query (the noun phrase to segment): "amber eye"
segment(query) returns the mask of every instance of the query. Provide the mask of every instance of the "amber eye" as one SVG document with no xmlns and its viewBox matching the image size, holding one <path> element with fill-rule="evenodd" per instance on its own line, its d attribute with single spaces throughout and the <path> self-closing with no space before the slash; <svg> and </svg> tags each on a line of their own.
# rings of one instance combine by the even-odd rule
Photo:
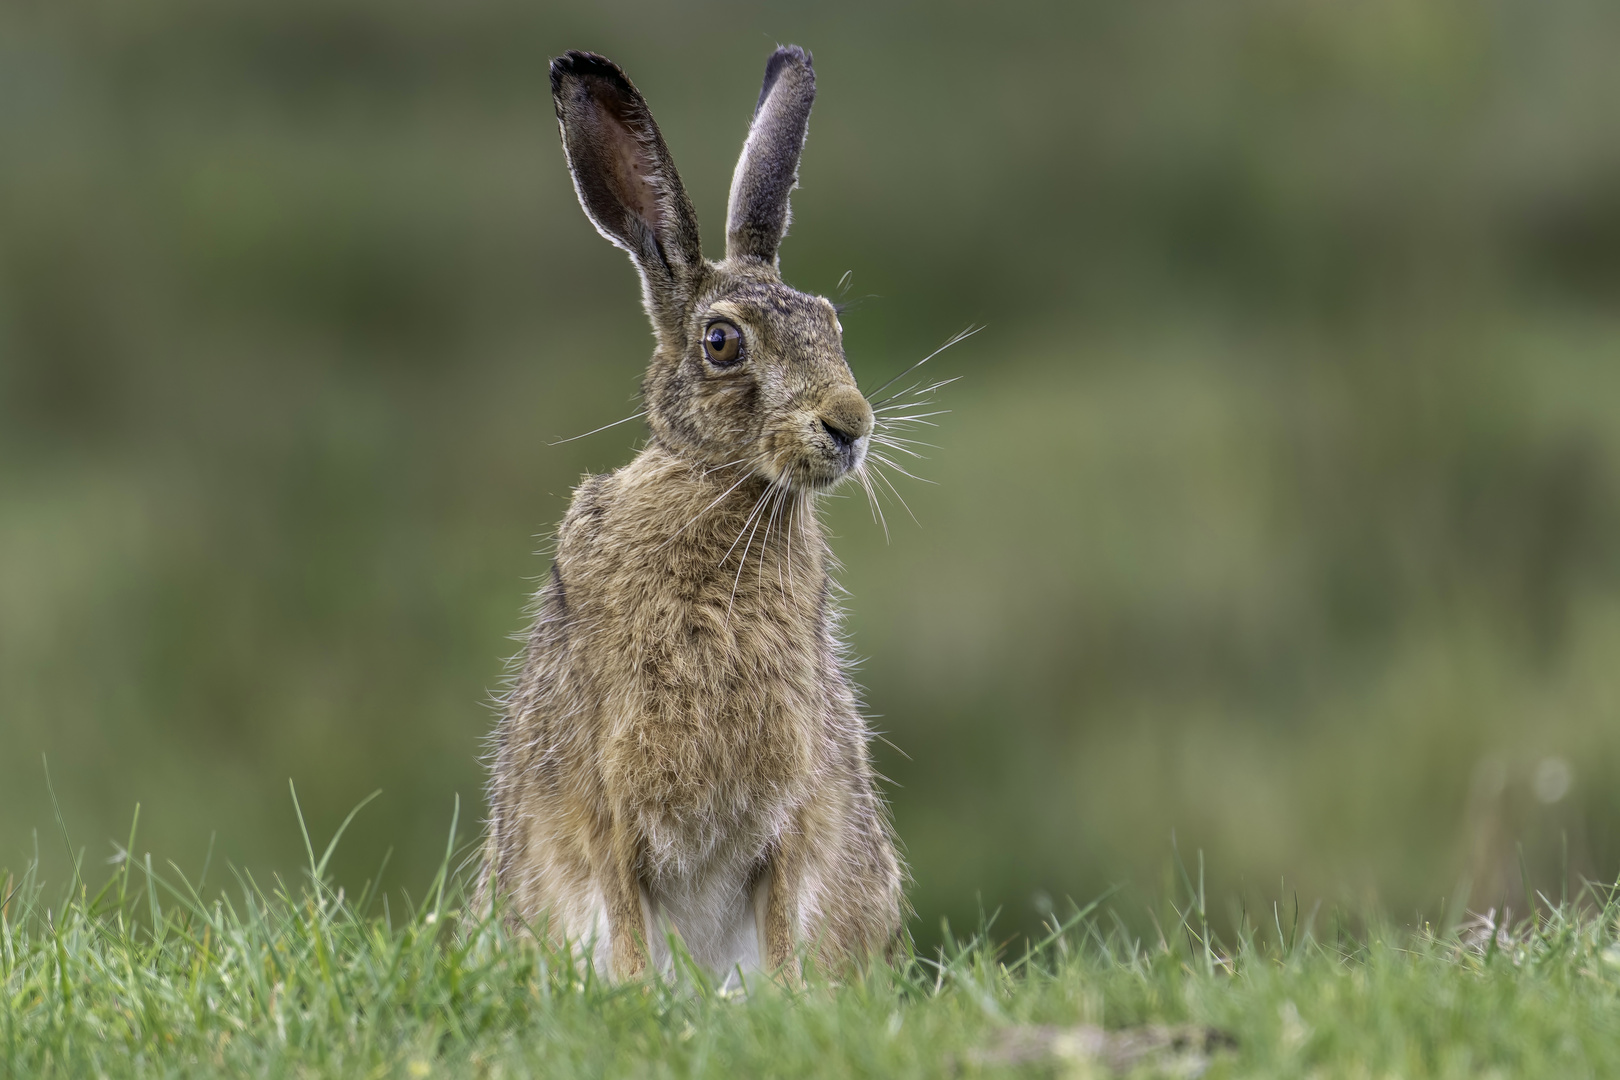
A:
<svg viewBox="0 0 1620 1080">
<path fill-rule="evenodd" d="M 740 358 L 742 343 L 740 331 L 731 322 L 717 321 L 709 325 L 705 332 L 703 340 L 705 354 L 709 361 L 717 365 L 728 365 L 734 363 Z"/>
</svg>

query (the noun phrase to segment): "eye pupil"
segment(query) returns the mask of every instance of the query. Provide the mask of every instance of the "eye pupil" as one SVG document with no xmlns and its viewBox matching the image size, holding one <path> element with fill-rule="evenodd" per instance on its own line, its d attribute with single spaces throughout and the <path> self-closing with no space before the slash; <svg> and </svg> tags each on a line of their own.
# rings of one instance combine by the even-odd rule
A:
<svg viewBox="0 0 1620 1080">
<path fill-rule="evenodd" d="M 710 325 L 703 338 L 704 350 L 710 362 L 719 365 L 726 365 L 736 362 L 740 357 L 742 342 L 741 334 L 737 327 L 728 322 L 721 321 Z"/>
</svg>

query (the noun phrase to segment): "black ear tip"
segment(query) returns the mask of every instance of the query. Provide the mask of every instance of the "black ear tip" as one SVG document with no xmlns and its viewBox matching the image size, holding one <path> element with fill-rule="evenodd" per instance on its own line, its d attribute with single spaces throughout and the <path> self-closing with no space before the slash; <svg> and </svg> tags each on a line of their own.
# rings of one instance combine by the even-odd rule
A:
<svg viewBox="0 0 1620 1080">
<path fill-rule="evenodd" d="M 629 79 L 616 64 L 601 55 L 579 50 L 569 50 L 562 56 L 552 59 L 549 67 L 551 87 L 554 94 L 559 90 L 562 80 L 568 77 L 580 78 L 591 77 L 603 78 L 624 87 L 630 87 Z"/>
<path fill-rule="evenodd" d="M 767 62 L 765 77 L 765 83 L 767 87 L 774 83 L 786 67 L 790 65 L 797 66 L 813 72 L 812 55 L 801 47 L 796 45 L 782 45 L 777 47 Z"/>
<path fill-rule="evenodd" d="M 763 83 L 755 111 L 756 115 L 783 74 L 790 68 L 800 68 L 808 82 L 810 93 L 814 94 L 815 80 L 811 54 L 798 45 L 786 45 L 777 47 L 767 62 Z"/>
<path fill-rule="evenodd" d="M 768 64 L 768 70 L 790 62 L 795 62 L 807 68 L 813 67 L 813 57 L 808 51 L 797 45 L 780 45 L 774 52 Z"/>
</svg>

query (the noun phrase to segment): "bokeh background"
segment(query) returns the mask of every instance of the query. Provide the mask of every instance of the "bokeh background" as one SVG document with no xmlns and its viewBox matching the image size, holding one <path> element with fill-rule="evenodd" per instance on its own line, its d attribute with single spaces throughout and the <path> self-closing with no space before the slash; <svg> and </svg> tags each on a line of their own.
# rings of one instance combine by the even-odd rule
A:
<svg viewBox="0 0 1620 1080">
<path fill-rule="evenodd" d="M 0 866 L 40 855 L 58 882 L 68 873 L 40 756 L 91 878 L 141 802 L 141 850 L 196 871 L 206 850 L 260 873 L 295 873 L 304 854 L 286 783 L 295 779 L 318 843 L 375 788 L 334 862 L 339 881 L 358 887 L 393 848 L 386 884 L 419 895 L 442 853 L 456 795 L 477 827 L 483 738 L 544 541 L 580 474 L 624 464 L 641 438 L 634 424 L 552 445 L 628 414 L 651 343 L 630 268 L 579 212 L 558 147 L 547 89 L 546 58 L 574 46 L 619 59 L 651 101 L 716 250 L 726 189 L 769 49 L 780 40 L 812 48 L 821 85 L 783 266 L 794 285 L 831 294 L 848 271 L 847 351 L 863 385 L 875 386 L 970 323 L 988 328 L 933 362 L 952 384 L 922 484 L 898 481 L 918 523 L 891 506 L 888 543 L 860 498 L 828 502 L 871 709 L 889 741 L 875 746 L 912 865 L 921 938 L 999 906 L 1010 931 L 1118 882 L 1151 893 L 1173 855 L 1204 852 L 1212 903 L 1371 905 L 1407 922 L 1458 904 L 1523 906 L 1519 851 L 1536 888 L 1620 871 L 1620 10 L 1600 0 L 1077 3 L 564 4 L 544 0 L 17 3 L 0 6 Z"/>
</svg>

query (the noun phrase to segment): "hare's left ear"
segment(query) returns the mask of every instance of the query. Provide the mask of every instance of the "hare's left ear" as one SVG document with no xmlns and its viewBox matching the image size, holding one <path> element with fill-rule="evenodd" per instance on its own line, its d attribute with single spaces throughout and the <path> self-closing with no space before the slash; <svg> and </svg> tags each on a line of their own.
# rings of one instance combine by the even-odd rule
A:
<svg viewBox="0 0 1620 1080">
<path fill-rule="evenodd" d="M 798 167 L 815 92 L 815 78 L 810 54 L 798 46 L 782 46 L 770 57 L 749 133 L 733 178 L 728 204 L 727 257 L 752 258 L 773 264 L 790 219 L 789 194 L 798 181 Z"/>
</svg>

